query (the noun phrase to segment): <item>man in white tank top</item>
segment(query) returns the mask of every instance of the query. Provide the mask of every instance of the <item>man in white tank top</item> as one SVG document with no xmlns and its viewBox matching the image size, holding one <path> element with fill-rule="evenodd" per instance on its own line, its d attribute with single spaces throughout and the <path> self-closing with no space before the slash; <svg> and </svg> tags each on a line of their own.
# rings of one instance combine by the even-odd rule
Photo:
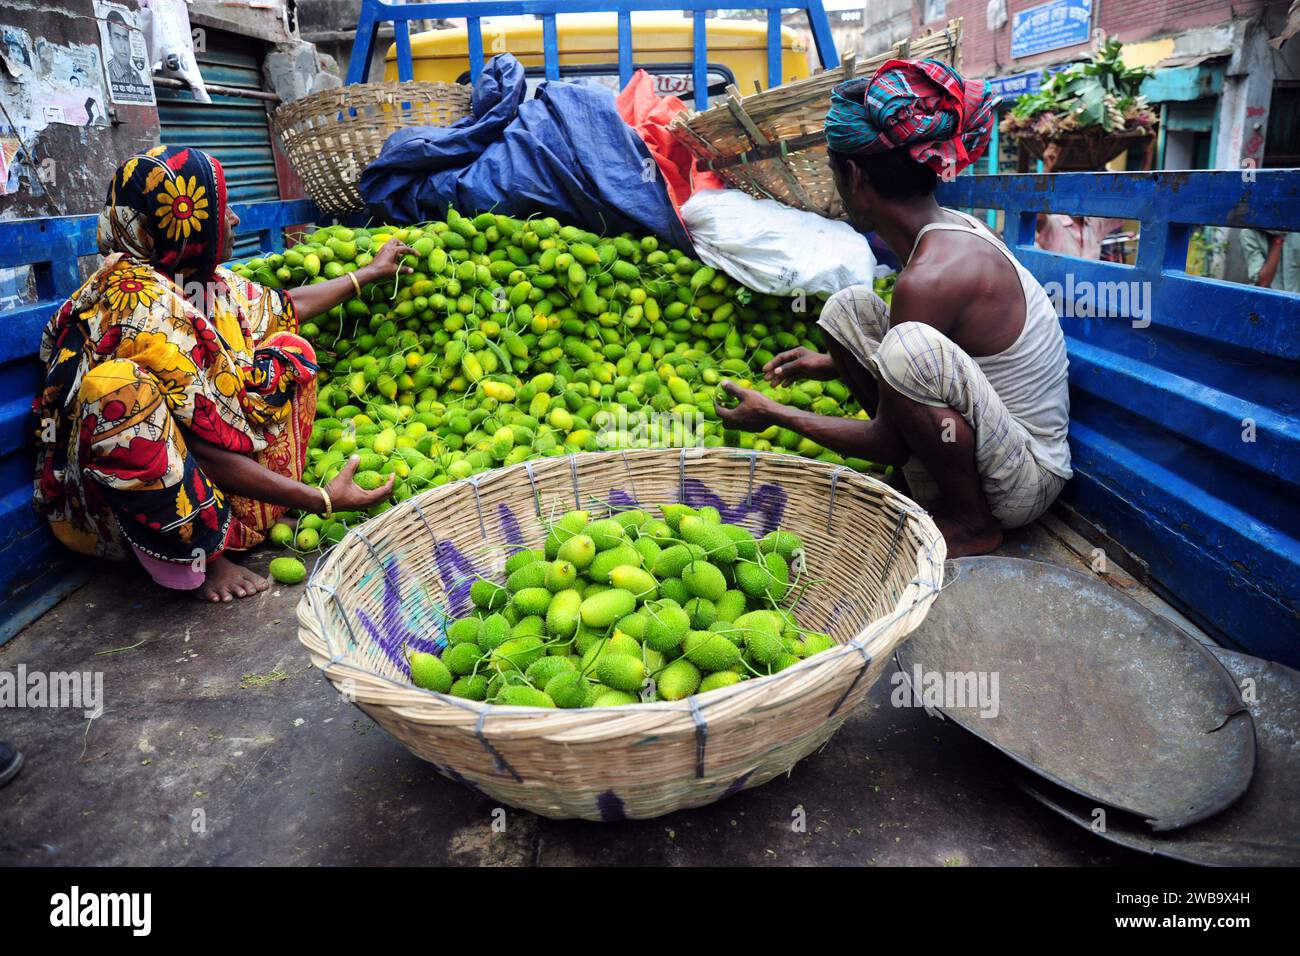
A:
<svg viewBox="0 0 1300 956">
<path fill-rule="evenodd" d="M 834 178 L 851 222 L 862 232 L 876 231 L 905 263 L 893 292 L 892 309 L 867 286 L 852 286 L 829 298 L 820 317 L 829 355 L 798 348 L 775 357 L 763 370 L 770 383 L 841 377 L 871 416 L 869 421 L 823 416 L 779 404 L 759 392 L 723 383 L 738 404 L 718 411 L 727 427 L 757 431 L 774 424 L 794 430 L 837 452 L 901 467 L 914 498 L 932 511 L 952 557 L 990 552 L 1001 544 L 1003 530 L 1031 522 L 1052 503 L 1069 477 L 1067 359 L 1058 318 L 1043 288 L 996 237 L 969 216 L 939 206 L 934 195 L 940 173 L 954 175 L 986 150 L 997 101 L 979 81 L 968 81 L 938 60 L 887 62 L 873 77 L 836 86 L 826 127 Z"/>
</svg>

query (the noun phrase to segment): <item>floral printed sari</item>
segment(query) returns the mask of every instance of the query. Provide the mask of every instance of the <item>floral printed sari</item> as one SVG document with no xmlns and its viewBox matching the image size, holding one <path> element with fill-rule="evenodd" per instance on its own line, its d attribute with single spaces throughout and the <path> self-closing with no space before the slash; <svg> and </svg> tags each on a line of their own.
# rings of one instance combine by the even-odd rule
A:
<svg viewBox="0 0 1300 956">
<path fill-rule="evenodd" d="M 315 405 L 315 356 L 310 344 L 296 335 L 297 321 L 289 296 L 240 278 L 215 264 L 225 239 L 225 185 L 220 163 L 200 151 L 177 147 L 159 147 L 128 160 L 116 171 L 97 230 L 103 265 L 58 311 L 43 333 L 40 355 L 47 368 L 44 387 L 34 402 L 39 449 L 33 501 L 64 545 L 83 553 L 125 561 L 134 552 L 162 562 L 203 566 L 197 559 L 254 546 L 284 509 L 226 494 L 206 476 L 186 443 L 194 438 L 254 458 L 269 469 L 300 479 Z"/>
</svg>

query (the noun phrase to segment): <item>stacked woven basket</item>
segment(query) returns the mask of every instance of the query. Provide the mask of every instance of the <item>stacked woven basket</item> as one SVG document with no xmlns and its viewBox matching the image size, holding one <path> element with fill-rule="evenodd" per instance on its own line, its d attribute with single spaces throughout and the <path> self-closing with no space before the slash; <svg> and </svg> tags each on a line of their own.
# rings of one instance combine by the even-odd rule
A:
<svg viewBox="0 0 1300 956">
<path fill-rule="evenodd" d="M 320 92 L 282 106 L 272 115 L 272 124 L 282 146 L 311 198 L 324 213 L 337 214 L 362 211 L 365 205 L 357 186 L 360 175 L 378 156 L 387 138 L 398 129 L 422 125 L 447 126 L 470 114 L 472 89 L 466 85 L 422 82 L 389 82 L 350 85 Z"/>
<path fill-rule="evenodd" d="M 682 112 L 670 126 L 671 132 L 697 156 L 703 165 L 719 174 L 731 185 L 759 198 L 768 198 L 830 218 L 843 218 L 843 212 L 827 162 L 824 128 L 832 87 L 857 76 L 868 75 L 893 58 L 934 58 L 958 66 L 963 21 L 955 19 L 942 30 L 913 41 L 902 41 L 885 53 L 862 60 L 847 54 L 839 67 L 802 80 L 743 97 L 731 86 L 726 102 L 701 113 Z"/>
<path fill-rule="evenodd" d="M 583 454 L 531 461 L 438 488 L 407 500 L 349 535 L 319 561 L 298 610 L 299 638 L 333 685 L 439 772 L 508 805 L 550 817 L 601 820 L 651 817 L 707 803 L 770 780 L 822 746 L 861 701 L 900 643 L 922 622 L 942 583 L 945 549 L 942 537 L 926 512 L 887 486 L 852 470 L 806 459 L 726 449 L 669 449 Z M 713 505 L 758 535 L 780 526 L 802 536 L 809 565 L 825 583 L 805 590 L 796 610 L 802 622 L 830 634 L 840 645 L 775 674 L 681 700 L 577 710 L 553 710 L 485 704 L 418 689 L 407 679 L 402 648 L 412 642 L 437 643 L 469 580 L 482 576 L 498 579 L 509 545 L 537 547 L 546 535 L 542 517 L 574 508 L 650 506 L 675 501 Z"/>
</svg>

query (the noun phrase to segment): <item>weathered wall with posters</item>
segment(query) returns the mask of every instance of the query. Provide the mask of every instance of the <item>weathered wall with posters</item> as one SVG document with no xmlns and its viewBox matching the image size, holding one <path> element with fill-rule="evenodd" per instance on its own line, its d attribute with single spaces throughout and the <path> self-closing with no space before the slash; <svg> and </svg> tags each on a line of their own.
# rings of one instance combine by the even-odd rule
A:
<svg viewBox="0 0 1300 956">
<path fill-rule="evenodd" d="M 159 124 L 154 104 L 113 103 L 105 62 L 112 60 L 111 41 L 106 51 L 93 0 L 63 0 L 59 3 L 7 0 L 0 12 L 0 165 L 0 217 L 5 219 L 94 212 L 103 202 L 105 186 L 117 164 L 131 153 L 157 145 Z M 135 0 L 122 0 L 121 6 L 137 11 Z"/>
</svg>

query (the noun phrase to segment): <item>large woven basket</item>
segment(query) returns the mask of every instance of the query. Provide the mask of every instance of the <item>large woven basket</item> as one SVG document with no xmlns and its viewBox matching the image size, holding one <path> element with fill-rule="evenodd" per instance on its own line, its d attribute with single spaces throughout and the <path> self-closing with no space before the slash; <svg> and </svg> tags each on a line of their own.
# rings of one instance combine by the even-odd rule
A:
<svg viewBox="0 0 1300 956">
<path fill-rule="evenodd" d="M 932 519 L 915 504 L 879 481 L 851 470 L 793 456 L 722 449 L 671 449 L 580 454 L 529 461 L 414 496 L 352 532 L 319 561 L 298 608 L 299 638 L 334 686 L 438 771 L 505 804 L 549 817 L 600 820 L 647 818 L 708 803 L 771 779 L 822 746 L 861 701 L 900 643 L 922 622 L 942 583 L 945 544 Z M 674 501 L 713 505 L 757 534 L 781 526 L 803 536 L 810 573 L 824 582 L 807 589 L 796 610 L 803 625 L 830 633 L 840 645 L 778 673 L 679 701 L 579 710 L 547 710 L 476 703 L 419 689 L 409 683 L 401 647 L 437 651 L 446 616 L 466 613 L 468 582 L 481 574 L 500 579 L 507 543 L 540 547 L 545 533 L 539 519 L 575 507 L 650 505 Z"/>
<path fill-rule="evenodd" d="M 1033 135 L 1021 135 L 1015 138 L 1036 158 L 1044 161 L 1046 172 L 1081 172 L 1102 170 L 1105 165 L 1126 151 L 1133 150 L 1146 151 L 1154 141 L 1156 134 L 1152 129 L 1143 128 L 1109 133 L 1100 130 L 1074 132 L 1050 138 Z"/>
<path fill-rule="evenodd" d="M 891 58 L 935 58 L 959 67 L 962 19 L 953 19 L 943 30 L 897 44 L 887 52 L 863 60 L 846 53 L 840 66 L 805 79 L 745 96 L 732 86 L 727 101 L 700 113 L 682 111 L 669 126 L 670 131 L 695 154 L 704 166 L 718 173 L 731 185 L 759 198 L 768 198 L 830 218 L 843 218 L 843 211 L 827 161 L 824 127 L 833 87 L 856 76 L 868 76 Z"/>
<path fill-rule="evenodd" d="M 446 126 L 470 114 L 472 89 L 466 85 L 428 82 L 391 82 L 349 85 L 316 93 L 282 106 L 272 115 L 272 124 L 284 150 L 312 200 L 326 213 L 360 212 L 365 205 L 356 185 L 363 170 L 378 157 L 385 140 L 396 130 L 412 126 Z"/>
</svg>

